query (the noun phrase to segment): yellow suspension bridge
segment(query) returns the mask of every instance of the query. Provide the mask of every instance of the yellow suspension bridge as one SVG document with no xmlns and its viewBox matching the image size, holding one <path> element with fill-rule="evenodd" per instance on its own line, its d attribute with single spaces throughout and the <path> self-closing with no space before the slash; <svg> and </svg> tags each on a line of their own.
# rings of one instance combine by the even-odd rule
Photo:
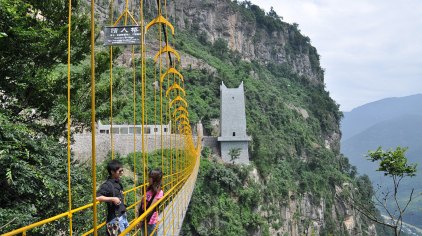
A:
<svg viewBox="0 0 422 236">
<path fill-rule="evenodd" d="M 138 9 L 129 9 L 128 0 L 126 0 L 124 9 L 115 22 L 111 14 L 110 25 L 115 27 L 132 25 L 140 28 L 140 46 L 131 45 L 132 57 L 133 83 L 133 141 L 142 140 L 142 150 L 136 150 L 136 144 L 133 145 L 133 186 L 125 186 L 124 201 L 128 212 L 133 211 L 129 216 L 129 227 L 119 235 L 137 235 L 143 232 L 138 226 L 140 222 L 146 223 L 146 218 L 152 211 L 159 210 L 160 220 L 152 233 L 160 235 L 178 235 L 190 200 L 198 171 L 201 146 L 199 136 L 195 145 L 189 120 L 188 103 L 184 86 L 184 77 L 178 70 L 180 66 L 180 57 L 178 53 L 172 46 L 169 34 L 174 38 L 175 30 L 172 24 L 167 20 L 166 9 L 167 4 L 165 0 L 157 0 L 157 15 L 148 21 L 144 19 L 144 5 L 142 0 Z M 63 213 L 57 215 L 9 232 L 2 235 L 30 235 L 35 229 L 54 222 L 68 221 L 68 232 L 48 232 L 54 235 L 104 235 L 105 222 L 99 221 L 99 215 L 106 213 L 98 211 L 100 204 L 96 199 L 96 193 L 98 186 L 105 180 L 97 181 L 96 176 L 97 171 L 96 146 L 95 77 L 95 0 L 91 0 L 91 61 L 91 135 L 92 197 L 92 201 L 76 208 L 72 208 L 72 195 L 71 168 L 71 108 L 71 49 L 72 0 L 68 0 L 68 51 L 67 84 L 68 88 L 67 137 L 67 163 L 68 181 L 68 209 L 63 209 Z M 149 156 L 145 140 L 146 136 L 144 126 L 148 124 L 146 111 L 148 100 L 154 100 L 154 122 L 161 125 L 172 123 L 170 135 L 159 135 L 159 141 L 155 149 L 161 150 L 160 155 L 161 168 L 163 173 L 163 185 L 164 197 L 149 207 L 143 214 L 138 216 L 136 210 L 146 192 L 147 182 L 148 158 L 158 158 Z M 154 57 L 154 78 L 147 78 L 146 73 L 146 56 L 148 49 L 145 40 L 149 30 L 157 34 L 155 43 L 159 48 Z M 113 136 L 113 46 L 109 46 L 110 54 L 110 138 L 111 159 L 115 158 Z M 92 228 L 82 232 L 74 232 L 75 220 L 78 214 L 87 214 L 92 214 Z M 141 77 L 141 98 L 136 97 L 137 80 L 135 71 L 140 71 Z M 154 97 L 147 97 L 147 85 L 153 82 L 158 84 L 158 88 L 154 87 Z M 141 116 L 141 124 L 136 123 L 137 114 Z M 135 19 L 133 11 L 139 12 L 139 19 Z M 135 53 L 141 54 L 140 60 L 135 60 Z M 141 112 L 135 109 L 141 102 Z M 112 14 L 114 2 L 111 0 L 110 4 Z M 135 132 L 140 124 L 142 132 Z M 141 153 L 141 157 L 137 159 L 137 151 Z M 164 142 L 171 144 L 164 148 Z M 145 226 L 143 235 L 147 234 Z M 143 172 L 143 176 L 136 175 Z M 137 181 L 142 178 L 142 182 Z"/>
</svg>

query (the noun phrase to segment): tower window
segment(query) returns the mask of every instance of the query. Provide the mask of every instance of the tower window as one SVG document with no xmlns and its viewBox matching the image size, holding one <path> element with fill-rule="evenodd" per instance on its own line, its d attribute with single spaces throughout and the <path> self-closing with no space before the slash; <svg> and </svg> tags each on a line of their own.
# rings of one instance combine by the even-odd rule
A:
<svg viewBox="0 0 422 236">
<path fill-rule="evenodd" d="M 233 136 L 236 136 L 235 133 L 236 132 L 233 132 Z"/>
</svg>

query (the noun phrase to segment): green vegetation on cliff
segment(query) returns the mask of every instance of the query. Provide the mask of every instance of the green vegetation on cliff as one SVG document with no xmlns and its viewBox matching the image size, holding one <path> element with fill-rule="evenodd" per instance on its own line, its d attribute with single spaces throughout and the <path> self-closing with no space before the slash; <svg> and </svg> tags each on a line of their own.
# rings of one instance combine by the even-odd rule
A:
<svg viewBox="0 0 422 236">
<path fill-rule="evenodd" d="M 190 103 L 190 121 L 195 122 L 201 120 L 209 134 L 212 128 L 210 120 L 219 117 L 219 87 L 222 80 L 229 87 L 237 87 L 243 80 L 245 88 L 248 133 L 254 139 L 250 144 L 252 165 L 247 167 L 224 164 L 209 158 L 209 153 L 205 150 L 197 183 L 186 218 L 183 231 L 184 235 L 244 235 L 252 233 L 267 235 L 281 229 L 287 235 L 290 231 L 284 225 L 297 225 L 298 234 L 318 231 L 323 235 L 338 235 L 347 234 L 343 222 L 345 215 L 336 196 L 337 188 L 348 182 L 371 196 L 372 190 L 369 182 L 363 177 L 355 177 L 355 170 L 339 152 L 338 141 L 340 113 L 337 104 L 330 98 L 321 81 L 313 81 L 294 72 L 289 64 L 266 63 L 259 61 L 246 62 L 238 52 L 229 51 L 225 39 L 218 39 L 212 43 L 203 35 L 191 28 L 183 31 L 179 28 L 175 48 L 202 60 L 215 69 L 189 67 L 182 70 Z M 13 220 L 7 230 L 53 215 L 66 209 L 66 181 L 57 180 L 52 177 L 65 175 L 63 146 L 59 144 L 66 118 L 66 86 L 65 45 L 62 38 L 66 29 L 66 16 L 56 9 L 66 9 L 62 1 L 51 1 L 56 8 L 50 9 L 50 5 L 42 5 L 39 1 L 21 0 L 22 6 L 4 0 L 0 0 L 0 32 L 8 35 L 0 38 L 2 53 L 0 57 L 1 66 L 0 91 L 3 104 L 0 108 L 0 139 L 2 147 L 0 153 L 1 185 L 15 195 L 2 199 L 9 204 L 0 209 L 0 224 L 4 225 Z M 285 49 L 289 54 L 308 53 L 313 72 L 320 78 L 324 72 L 319 66 L 319 57 L 309 39 L 301 35 L 296 24 L 292 26 L 282 22 L 276 14 L 267 15 L 254 4 L 240 5 L 230 2 L 230 6 L 241 11 L 246 19 L 269 31 L 285 30 L 290 36 Z M 75 35 L 72 71 L 72 103 L 73 125 L 87 126 L 89 119 L 89 71 L 87 50 L 89 31 L 84 29 L 80 35 Z M 132 123 L 133 115 L 132 100 L 132 72 L 123 66 L 115 66 L 114 71 L 114 118 L 116 123 Z M 109 112 L 109 91 L 108 50 L 99 48 L 96 54 L 96 64 L 98 119 L 107 119 Z M 81 166 L 78 173 L 71 175 L 78 194 L 91 184 L 82 178 L 89 175 Z M 25 11 L 31 4 L 42 10 L 51 21 L 41 23 Z M 87 30 L 87 20 L 80 13 L 81 19 L 75 19 L 75 25 Z M 58 204 L 52 211 L 44 211 L 44 199 Z M 37 46 L 23 49 L 26 56 L 17 58 L 14 50 L 24 46 Z M 367 233 L 368 221 L 360 220 L 358 232 Z M 322 215 L 315 220 L 304 212 L 322 210 Z M 295 208 L 290 218 L 283 214 L 293 204 Z M 25 211 L 30 213 L 27 218 L 11 219 L 12 215 L 25 215 Z M 8 25 L 14 22 L 17 35 L 9 31 Z M 31 112 L 33 108 L 37 113 L 31 116 L 22 115 L 24 110 Z M 46 31 L 49 37 L 41 38 L 37 29 Z M 300 209 L 301 203 L 309 203 L 310 209 Z M 33 40 L 37 44 L 27 44 L 22 39 Z M 21 181 L 33 181 L 35 185 L 26 185 Z M 315 229 L 313 220 L 317 221 L 321 229 Z M 27 192 L 34 193 L 33 198 L 27 198 Z M 14 201 L 8 202 L 9 197 L 19 197 Z M 2 45 L 19 45 L 12 49 Z M 154 112 L 150 105 L 149 120 Z M 116 47 L 115 59 L 120 53 Z M 79 201 L 86 200 L 90 196 L 84 196 Z M 57 46 L 54 50 L 48 50 L 52 45 Z M 44 175 L 51 167 L 54 171 Z M 147 71 L 148 75 L 153 75 L 153 71 Z M 65 228 L 64 222 L 60 227 Z"/>
<path fill-rule="evenodd" d="M 306 197 L 310 196 L 311 208 L 316 209 L 322 200 L 325 208 L 323 219 L 314 219 L 322 221 L 321 234 L 343 235 L 348 233 L 343 223 L 345 215 L 340 212 L 337 205 L 341 204 L 336 197 L 336 187 L 341 187 L 345 182 L 361 188 L 361 192 L 372 192 L 370 184 L 355 176 L 356 171 L 339 152 L 339 140 L 334 137 L 339 134 L 339 122 L 342 115 L 337 105 L 329 96 L 322 83 L 316 83 L 293 72 L 287 64 L 262 63 L 258 61 L 249 62 L 240 60 L 241 54 L 228 50 L 227 43 L 222 39 L 218 39 L 212 44 L 200 37 L 196 40 L 190 36 L 196 32 L 186 32 L 178 36 L 176 44 L 178 49 L 203 60 L 216 69 L 216 73 L 211 73 L 205 69 L 188 69 L 183 72 L 188 81 L 187 88 L 191 102 L 192 120 L 201 119 L 208 133 L 211 131 L 210 119 L 219 118 L 219 86 L 222 80 L 229 87 L 237 87 L 242 80 L 245 86 L 247 125 L 248 133 L 253 139 L 250 145 L 252 166 L 246 169 L 250 171 L 256 166 L 258 173 L 258 180 L 251 178 L 245 168 L 203 159 L 199 177 L 185 222 L 183 235 L 243 235 L 255 232 L 266 235 L 280 229 L 286 220 L 290 220 L 290 224 L 297 224 L 299 232 L 304 233 L 314 229 L 309 215 L 303 215 L 304 210 L 296 209 L 293 219 L 287 219 L 283 213 L 292 201 L 298 203 Z M 286 46 L 295 44 L 313 49 L 312 58 L 319 58 L 314 48 L 309 45 L 309 41 L 305 40 L 301 42 L 292 41 Z M 363 218 L 360 222 L 364 234 L 368 232 L 367 220 Z M 256 12 L 252 8 L 241 8 L 250 14 Z M 280 23 L 278 31 L 290 26 Z M 262 19 L 256 16 L 257 22 Z"/>
</svg>

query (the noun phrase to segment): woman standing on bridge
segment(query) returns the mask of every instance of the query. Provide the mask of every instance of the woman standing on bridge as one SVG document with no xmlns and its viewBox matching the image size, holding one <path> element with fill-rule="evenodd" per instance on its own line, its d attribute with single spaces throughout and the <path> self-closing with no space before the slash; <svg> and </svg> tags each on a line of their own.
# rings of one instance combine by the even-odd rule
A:
<svg viewBox="0 0 422 236">
<path fill-rule="evenodd" d="M 149 182 L 146 194 L 141 201 L 141 205 L 138 211 L 140 216 L 144 212 L 152 205 L 157 201 L 163 197 L 163 192 L 161 188 L 162 177 L 162 173 L 160 169 L 155 169 L 150 171 L 148 176 L 149 178 Z M 147 227 L 147 235 L 152 235 L 156 235 L 156 231 L 152 234 L 151 234 L 156 227 L 156 225 L 159 220 L 158 213 L 155 208 L 153 212 L 146 217 Z M 143 233 L 145 231 L 144 227 L 146 222 L 142 221 L 140 224 Z M 147 202 L 145 207 L 144 202 Z"/>
</svg>

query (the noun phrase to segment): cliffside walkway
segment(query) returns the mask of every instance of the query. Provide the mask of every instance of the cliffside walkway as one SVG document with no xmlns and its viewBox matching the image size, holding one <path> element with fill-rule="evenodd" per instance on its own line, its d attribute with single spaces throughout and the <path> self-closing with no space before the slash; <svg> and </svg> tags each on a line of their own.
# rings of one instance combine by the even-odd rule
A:
<svg viewBox="0 0 422 236">
<path fill-rule="evenodd" d="M 74 186 L 71 180 L 72 165 L 71 130 L 72 121 L 71 105 L 75 98 L 71 98 L 72 79 L 71 50 L 72 21 L 72 0 L 68 0 L 69 14 L 68 28 L 67 119 L 67 161 L 62 164 L 67 166 L 68 182 L 67 190 L 68 209 L 59 209 L 62 213 L 3 234 L 4 236 L 17 235 L 105 235 L 105 225 L 106 205 L 95 200 L 97 188 L 104 180 L 97 181 L 97 175 L 101 170 L 97 170 L 97 150 L 100 154 L 104 149 L 111 150 L 111 159 L 117 158 L 115 152 L 116 137 L 113 133 L 117 126 L 113 128 L 113 89 L 113 48 L 123 45 L 131 45 L 132 59 L 131 57 L 132 68 L 128 68 L 133 76 L 133 91 L 127 91 L 127 95 L 133 93 L 133 127 L 128 127 L 126 134 L 132 134 L 133 162 L 123 167 L 126 169 L 131 168 L 133 186 L 125 186 L 124 199 L 130 226 L 118 235 L 142 235 L 140 226 L 150 212 L 159 211 L 160 218 L 153 233 L 160 235 L 178 235 L 180 231 L 192 194 L 199 168 L 201 144 L 201 137 L 194 139 L 189 119 L 188 102 L 186 95 L 183 75 L 178 70 L 181 57 L 170 43 L 174 37 L 175 29 L 167 19 L 166 0 L 157 0 L 157 14 L 151 19 L 145 20 L 143 1 L 133 9 L 129 9 L 128 0 L 116 21 L 110 13 L 110 26 L 104 28 L 105 44 L 109 46 L 110 64 L 110 129 L 103 131 L 100 135 L 108 135 L 110 142 L 106 147 L 96 141 L 96 78 L 95 68 L 96 50 L 95 33 L 90 33 L 91 57 L 90 65 L 91 69 L 91 130 L 90 147 L 91 189 L 85 189 L 87 195 L 91 196 L 91 201 L 75 207 L 74 198 L 81 198 L 73 193 L 72 189 L 80 186 Z M 147 172 L 152 168 L 160 168 L 163 174 L 162 188 L 165 196 L 152 205 L 141 215 L 137 215 L 137 210 L 145 195 L 148 184 Z M 96 0 L 91 0 L 91 32 L 104 27 L 95 24 Z M 161 134 L 159 140 L 155 141 L 153 148 L 148 147 L 146 140 L 150 129 Z M 147 51 L 157 50 L 153 65 L 147 62 Z M 148 34 L 148 39 L 156 41 L 154 46 L 147 47 L 145 43 L 147 33 L 154 27 L 154 31 Z M 164 127 L 159 132 L 152 126 L 148 126 L 147 120 L 152 117 L 156 126 Z M 117 1 L 111 0 L 110 9 L 115 14 L 114 9 L 122 9 Z M 134 19 L 133 12 L 141 13 L 139 19 Z M 155 111 L 153 115 L 147 113 L 147 111 Z M 136 145 L 140 139 L 141 146 Z M 151 72 L 147 77 L 147 69 Z M 165 132 L 172 135 L 163 135 Z"/>
</svg>

